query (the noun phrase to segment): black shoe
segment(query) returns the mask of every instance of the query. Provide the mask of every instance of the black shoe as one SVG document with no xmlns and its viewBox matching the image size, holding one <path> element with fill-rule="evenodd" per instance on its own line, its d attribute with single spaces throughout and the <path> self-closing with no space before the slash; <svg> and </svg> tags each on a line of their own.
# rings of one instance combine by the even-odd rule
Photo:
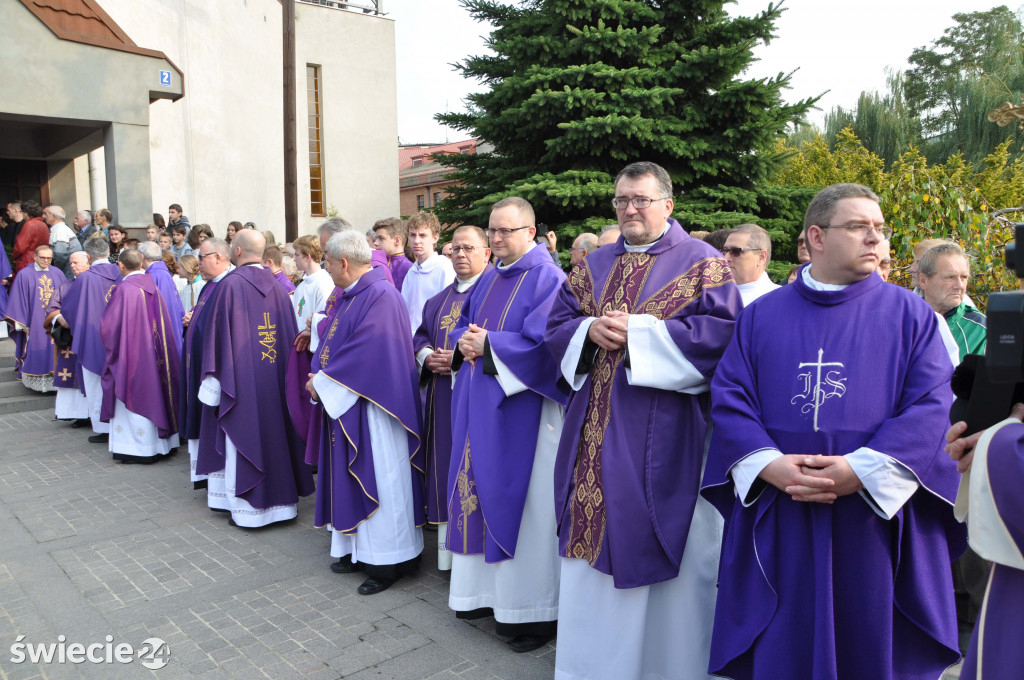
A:
<svg viewBox="0 0 1024 680">
<path fill-rule="evenodd" d="M 462 620 L 476 620 L 493 616 L 493 609 L 489 607 L 483 607 L 467 611 L 456 611 L 456 618 Z"/>
<path fill-rule="evenodd" d="M 369 577 L 358 587 L 357 592 L 362 595 L 371 595 L 380 593 L 389 588 L 396 581 L 378 577 Z"/>
<path fill-rule="evenodd" d="M 205 480 L 201 480 L 193 482 L 193 490 L 206 489 L 208 488 L 208 480 L 203 479 Z"/>
<path fill-rule="evenodd" d="M 77 419 L 73 420 L 71 424 L 71 428 L 76 429 L 90 425 L 91 423 L 90 419 L 86 418 L 84 419 Z"/>
<path fill-rule="evenodd" d="M 89 443 L 99 444 L 102 443 L 109 443 L 109 433 L 101 433 L 99 434 L 95 434 L 89 437 L 88 438 Z"/>
<path fill-rule="evenodd" d="M 360 563 L 353 563 L 351 559 L 351 555 L 346 555 L 330 565 L 331 572 L 344 574 L 363 571 L 363 565 Z"/>
<path fill-rule="evenodd" d="M 211 511 L 219 513 L 230 513 L 230 509 L 214 508 L 209 508 Z"/>
<path fill-rule="evenodd" d="M 521 635 L 514 638 L 508 642 L 509 647 L 516 653 L 523 653 L 535 650 L 543 646 L 552 639 L 550 636 L 530 635 Z"/>
</svg>

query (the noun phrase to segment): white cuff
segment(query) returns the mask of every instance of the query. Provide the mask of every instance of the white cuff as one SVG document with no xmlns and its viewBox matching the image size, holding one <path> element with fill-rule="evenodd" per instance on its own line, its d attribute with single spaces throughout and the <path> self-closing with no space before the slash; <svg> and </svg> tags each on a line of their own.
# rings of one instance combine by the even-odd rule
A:
<svg viewBox="0 0 1024 680">
<path fill-rule="evenodd" d="M 684 356 L 666 328 L 665 322 L 647 314 L 631 314 L 628 318 L 627 342 L 631 367 L 626 369 L 627 380 L 630 385 L 674 391 L 689 394 L 700 394 L 708 391 L 709 387 L 705 378 Z"/>
<path fill-rule="evenodd" d="M 315 312 L 312 316 L 310 330 L 311 334 L 309 351 L 314 354 L 317 352 L 320 342 L 320 338 L 317 329 L 318 323 L 324 319 L 326 315 L 320 312 Z"/>
<path fill-rule="evenodd" d="M 505 393 L 506 398 L 527 390 L 527 386 L 519 380 L 497 356 L 494 351 L 493 346 L 490 346 L 491 357 L 498 373 L 496 377 L 498 383 L 502 388 Z"/>
<path fill-rule="evenodd" d="M 864 488 L 858 493 L 879 516 L 890 521 L 901 508 L 919 488 L 919 483 L 915 474 L 907 467 L 895 459 L 885 454 L 866 447 L 862 447 L 844 457 L 860 480 Z"/>
<path fill-rule="evenodd" d="M 434 349 L 428 346 L 423 348 L 416 356 L 416 360 L 418 367 L 419 371 L 423 372 L 422 371 L 427 357 L 434 352 Z"/>
<path fill-rule="evenodd" d="M 29 327 L 24 325 L 19 322 L 15 322 L 15 326 L 14 330 L 17 331 L 27 331 Z"/>
<path fill-rule="evenodd" d="M 316 373 L 312 379 L 313 386 L 326 413 L 333 419 L 337 419 L 355 405 L 359 398 L 356 393 L 334 381 L 321 371 Z"/>
<path fill-rule="evenodd" d="M 58 313 L 53 319 L 50 327 L 55 329 L 59 324 L 58 323 L 58 319 L 62 318 L 62 315 Z"/>
<path fill-rule="evenodd" d="M 586 381 L 588 374 L 577 374 L 576 370 L 578 366 L 591 324 L 597 320 L 593 316 L 583 320 L 572 337 L 559 365 L 565 380 L 571 386 L 573 391 L 578 391 Z"/>
<path fill-rule="evenodd" d="M 204 404 L 213 407 L 219 406 L 221 398 L 221 385 L 218 379 L 212 376 L 207 376 L 201 383 L 199 388 L 198 395 L 199 400 Z"/>
<path fill-rule="evenodd" d="M 766 466 L 773 461 L 783 455 L 778 449 L 770 448 L 764 448 L 751 453 L 733 465 L 729 472 L 733 480 L 734 487 L 738 498 L 744 507 L 748 507 L 754 503 L 760 495 L 748 501 L 747 497 L 753 484 Z"/>
</svg>

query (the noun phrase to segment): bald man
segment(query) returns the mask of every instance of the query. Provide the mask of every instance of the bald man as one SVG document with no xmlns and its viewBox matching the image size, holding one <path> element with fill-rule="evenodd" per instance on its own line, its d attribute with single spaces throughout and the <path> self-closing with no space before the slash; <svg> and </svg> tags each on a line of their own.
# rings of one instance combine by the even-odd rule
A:
<svg viewBox="0 0 1024 680">
<path fill-rule="evenodd" d="M 288 350 L 297 333 L 295 317 L 288 295 L 262 263 L 266 240 L 259 232 L 247 229 L 237 233 L 230 244 L 230 260 L 237 268 L 223 278 L 205 304 L 201 364 L 189 369 L 199 371 L 198 399 L 203 403 L 195 475 L 208 475 L 208 507 L 230 513 L 232 526 L 254 528 L 296 518 L 298 498 L 313 493 L 312 473 L 303 461 L 304 447 L 288 415 L 285 391 Z"/>
</svg>

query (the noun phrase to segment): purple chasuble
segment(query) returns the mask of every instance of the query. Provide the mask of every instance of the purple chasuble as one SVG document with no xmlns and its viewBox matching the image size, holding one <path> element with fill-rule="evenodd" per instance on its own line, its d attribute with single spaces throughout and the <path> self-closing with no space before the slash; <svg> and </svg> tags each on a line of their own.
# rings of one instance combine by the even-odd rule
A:
<svg viewBox="0 0 1024 680">
<path fill-rule="evenodd" d="M 754 301 L 738 318 L 735 335 L 717 369 L 711 386 L 713 433 L 701 491 L 726 519 L 709 672 L 739 679 L 756 678 L 864 679 L 935 678 L 959 657 L 950 561 L 964 550 L 964 531 L 951 512 L 958 481 L 957 469 L 943 450 L 951 396 L 949 381 L 952 368 L 937 329 L 938 317 L 920 297 L 871 275 L 839 291 L 816 291 L 805 284 L 800 273 L 795 282 Z M 912 471 L 921 485 L 889 521 L 876 513 L 861 494 L 844 495 L 831 504 L 799 502 L 758 478 L 751 489 L 752 504 L 745 508 L 737 497 L 730 471 L 737 462 L 760 449 L 773 448 L 787 454 L 846 455 L 864 446 L 887 455 Z"/>
<path fill-rule="evenodd" d="M 174 337 L 176 350 L 180 356 L 183 340 L 183 322 L 184 310 L 177 287 L 165 263 L 161 261 L 150 264 L 146 271 L 153 279 L 164 300 L 169 313 L 174 330 Z"/>
<path fill-rule="evenodd" d="M 274 278 L 283 288 L 286 294 L 291 294 L 295 289 L 295 285 L 287 275 L 282 270 L 272 274 Z"/>
<path fill-rule="evenodd" d="M 128 410 L 153 422 L 160 438 L 168 437 L 177 431 L 176 413 L 180 366 L 180 358 L 173 341 L 174 329 L 164 301 L 151 277 L 145 274 L 127 276 L 115 287 L 100 321 L 101 338 L 106 349 L 106 360 L 101 376 L 103 394 L 100 420 L 108 423 L 114 414 L 115 398 L 123 403 Z"/>
<path fill-rule="evenodd" d="M 395 287 L 400 291 L 402 287 L 404 280 L 413 263 L 406 257 L 404 253 L 399 253 L 392 256 L 387 256 L 388 267 L 392 275 Z"/>
<path fill-rule="evenodd" d="M 211 280 L 203 286 L 193 307 L 190 322 L 186 330 L 183 347 L 181 385 L 178 408 L 179 435 L 183 440 L 200 439 L 200 420 L 204 405 L 198 400 L 198 393 L 202 378 L 200 371 L 202 364 L 203 349 L 206 332 L 206 304 L 219 282 Z"/>
<path fill-rule="evenodd" d="M 311 447 L 319 445 L 318 481 L 315 522 L 316 527 L 331 525 L 333 529 L 348 534 L 357 533 L 359 527 L 379 506 L 368 414 L 368 404 L 373 404 L 397 420 L 407 433 L 415 526 L 423 526 L 425 519 L 423 491 L 424 453 L 420 443 L 420 408 L 417 375 L 406 308 L 397 288 L 386 283 L 385 271 L 374 268 L 361 276 L 352 289 L 338 295 L 327 319 L 327 330 L 312 361 L 312 373 L 322 372 L 333 381 L 359 395 L 357 402 L 339 418 L 331 419 L 317 403 L 313 417 L 320 425 L 321 437 L 306 444 Z"/>
<path fill-rule="evenodd" d="M 371 264 L 374 269 L 380 268 L 384 270 L 386 280 L 393 285 L 395 285 L 395 281 L 390 269 L 387 256 L 382 250 L 373 249 L 371 252 Z M 400 287 L 396 286 L 400 292 Z"/>
<path fill-rule="evenodd" d="M 84 272 L 75 278 L 72 285 L 62 299 L 62 313 L 69 325 L 73 335 L 72 348 L 77 358 L 79 369 L 83 368 L 96 375 L 102 375 L 106 354 L 100 333 L 100 321 L 104 311 L 121 276 L 118 266 L 104 261 L 94 263 Z"/>
<path fill-rule="evenodd" d="M 584 385 L 570 397 L 555 467 L 555 506 L 558 517 L 560 555 L 564 557 L 585 559 L 596 569 L 613 577 L 616 588 L 646 586 L 677 577 L 698 493 L 706 435 L 707 396 L 629 385 L 626 373 L 626 351 L 607 352 L 594 346 L 590 351 L 596 351 Z M 735 319 L 742 307 L 739 291 L 721 254 L 703 242 L 690 238 L 673 219 L 667 232 L 644 253 L 627 253 L 622 240 L 593 252 L 572 270 L 556 301 L 548 321 L 546 340 L 556 358 L 562 358 L 582 321 L 615 310 L 651 315 L 666 322 L 665 327 L 682 354 L 709 381 L 732 335 Z"/>
<path fill-rule="evenodd" d="M 452 381 L 450 375 L 437 374 L 424 367 L 421 376 L 421 385 L 425 383 L 424 413 L 424 444 L 426 463 L 427 520 L 433 524 L 448 522 L 447 492 L 452 443 L 451 428 Z M 475 285 L 460 293 L 457 280 L 424 303 L 422 322 L 413 339 L 414 356 L 427 347 L 435 349 L 451 350 L 455 347 L 449 336 L 458 321 L 465 301 Z M 488 264 L 485 272 L 493 268 Z"/>
<path fill-rule="evenodd" d="M 486 357 L 459 365 L 462 355 L 456 350 L 452 366 L 459 371 L 453 385 L 452 453 L 448 479 L 448 549 L 459 554 L 484 554 L 487 564 L 514 558 L 533 464 L 542 407 L 544 398 L 565 405 L 567 388 L 559 383 L 558 363 L 542 345 L 549 314 L 565 275 L 554 263 L 544 247 L 534 247 L 505 270 L 497 268 L 483 274 L 464 303 L 458 324 L 448 337 L 453 347 L 471 322 L 487 330 L 487 346 L 528 389 L 507 397 Z"/>
<path fill-rule="evenodd" d="M 12 286 L 5 317 L 9 324 L 10 335 L 15 342 L 15 371 L 19 379 L 23 376 L 48 376 L 54 373 L 54 346 L 52 338 L 45 332 L 46 309 L 58 287 L 67 281 L 62 271 L 52 266 L 43 271 L 37 271 L 35 266 L 28 266 L 19 271 Z M 15 322 L 25 325 L 29 330 L 15 331 Z"/>
<path fill-rule="evenodd" d="M 70 389 L 79 389 L 84 396 L 84 383 L 77 369 L 78 362 L 72 346 L 61 348 L 57 347 L 55 342 L 54 350 L 55 354 L 53 384 L 55 388 Z M 66 280 L 53 294 L 45 311 L 48 321 L 45 325 L 49 333 L 52 329 L 52 321 L 57 315 L 62 313 L 62 304 L 74 280 Z"/>
<path fill-rule="evenodd" d="M 994 562 L 984 604 L 975 627 L 970 647 L 963 666 L 960 680 L 1018 680 L 1024 673 L 1024 570 Z M 1011 424 L 1001 428 L 993 437 L 988 447 L 987 459 L 989 490 L 997 513 L 1018 551 L 1024 552 L 1024 494 L 1020 493 L 1024 485 L 1024 424 Z M 972 518 L 968 516 L 968 524 L 973 527 Z"/>
<path fill-rule="evenodd" d="M 297 333 L 295 316 L 287 295 L 271 274 L 260 266 L 244 265 L 226 275 L 207 299 L 201 320 L 203 334 L 202 365 L 191 364 L 200 382 L 207 377 L 217 378 L 221 388 L 220 404 L 214 407 L 205 406 L 201 418 L 196 473 L 202 475 L 225 469 L 226 438 L 230 438 L 237 450 L 235 494 L 257 509 L 294 504 L 314 491 L 312 476 L 303 459 L 303 446 L 288 417 L 285 396 L 286 349 Z"/>
<path fill-rule="evenodd" d="M 0 247 L 0 280 L 11 277 L 13 271 L 6 252 Z M 2 323 L 5 316 L 9 297 L 6 286 L 0 285 L 0 323 Z"/>
</svg>

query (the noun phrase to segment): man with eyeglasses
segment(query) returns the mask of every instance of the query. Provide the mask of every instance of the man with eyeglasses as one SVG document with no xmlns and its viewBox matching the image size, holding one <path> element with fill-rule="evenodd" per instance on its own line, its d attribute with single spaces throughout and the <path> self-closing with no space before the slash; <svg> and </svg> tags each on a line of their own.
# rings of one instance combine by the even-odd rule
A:
<svg viewBox="0 0 1024 680">
<path fill-rule="evenodd" d="M 40 392 L 52 392 L 56 390 L 53 384 L 54 362 L 54 341 L 46 332 L 45 321 L 46 309 L 56 291 L 67 280 L 61 270 L 53 266 L 53 251 L 49 245 L 40 245 L 35 250 L 35 261 L 32 267 L 26 267 L 17 273 L 11 288 L 7 309 L 5 314 L 11 337 L 15 342 L 15 374 L 25 387 Z"/>
<path fill-rule="evenodd" d="M 741 224 L 733 229 L 726 239 L 723 251 L 727 263 L 732 272 L 740 291 L 744 308 L 758 298 L 780 287 L 770 280 L 765 270 L 771 258 L 771 243 L 768 233 L 756 224 Z"/>
<path fill-rule="evenodd" d="M 106 357 L 100 330 L 100 322 L 114 288 L 122 276 L 118 265 L 109 262 L 109 248 L 105 239 L 87 239 L 83 247 L 90 263 L 89 268 L 77 276 L 62 301 L 61 315 L 68 324 L 72 334 L 72 349 L 76 356 L 76 367 L 86 399 L 95 443 L 107 441 L 111 424 L 101 421 L 101 412 L 103 392 L 101 382 Z"/>
<path fill-rule="evenodd" d="M 582 233 L 577 236 L 572 245 L 570 253 L 570 263 L 573 268 L 585 257 L 598 248 L 598 235 L 590 233 Z"/>
<path fill-rule="evenodd" d="M 449 341 L 453 346 L 452 455 L 448 478 L 448 548 L 453 554 L 449 605 L 460 618 L 474 619 L 494 614 L 499 635 L 512 636 L 510 647 L 518 653 L 542 647 L 556 632 L 559 570 L 552 501 L 554 460 L 565 401 L 564 386 L 559 384 L 557 364 L 542 342 L 550 308 L 565 275 L 543 247 L 535 244 L 536 222 L 533 207 L 521 197 L 508 197 L 492 205 L 487 231 L 492 251 L 498 260 L 494 269 L 483 274 L 466 300 Z"/>
<path fill-rule="evenodd" d="M 951 513 L 958 482 L 956 467 L 942 451 L 952 395 L 949 384 L 952 367 L 938 331 L 939 319 L 922 299 L 877 277 L 878 243 L 890 236 L 875 192 L 858 184 L 837 184 L 819 191 L 806 212 L 803 232 L 812 258 L 793 283 L 759 300 L 739 317 L 734 335 L 711 384 L 713 433 L 701 491 L 726 519 L 709 671 L 732 678 L 936 678 L 959 658 L 958 641 L 950 562 L 964 550 L 964 532 Z"/>
<path fill-rule="evenodd" d="M 207 304 L 217 285 L 235 267 L 231 264 L 229 244 L 224 239 L 210 238 L 201 243 L 197 256 L 200 275 L 205 282 L 194 305 L 184 316 L 185 335 L 183 344 L 182 369 L 178 407 L 179 438 L 186 441 L 190 460 L 190 478 L 194 489 L 208 488 L 208 475 L 197 472 L 201 419 L 204 409 L 199 397 L 199 391 L 202 380 L 203 350 L 207 331 Z"/>
<path fill-rule="evenodd" d="M 489 260 L 491 254 L 484 231 L 480 227 L 466 225 L 456 229 L 452 238 L 452 261 L 457 279 L 424 304 L 421 324 L 413 338 L 413 345 L 420 371 L 420 385 L 424 387 L 424 442 L 426 461 L 427 522 L 438 526 L 438 560 L 440 570 L 450 570 L 452 557 L 445 545 L 448 518 L 447 491 L 452 444 L 451 428 L 452 396 L 451 366 L 454 344 L 450 335 L 460 317 L 466 299 L 483 273 L 492 270 Z"/>
<path fill-rule="evenodd" d="M 706 678 L 709 632 L 713 614 L 721 521 L 710 504 L 697 496 L 705 443 L 708 382 L 727 343 L 741 307 L 740 295 L 720 251 L 688 235 L 671 215 L 674 208 L 672 181 L 666 170 L 653 162 L 636 162 L 625 167 L 616 178 L 613 201 L 622 239 L 594 251 L 571 272 L 549 315 L 545 343 L 559 363 L 558 373 L 572 391 L 555 467 L 555 512 L 562 565 L 556 670 L 557 678 Z"/>
</svg>

